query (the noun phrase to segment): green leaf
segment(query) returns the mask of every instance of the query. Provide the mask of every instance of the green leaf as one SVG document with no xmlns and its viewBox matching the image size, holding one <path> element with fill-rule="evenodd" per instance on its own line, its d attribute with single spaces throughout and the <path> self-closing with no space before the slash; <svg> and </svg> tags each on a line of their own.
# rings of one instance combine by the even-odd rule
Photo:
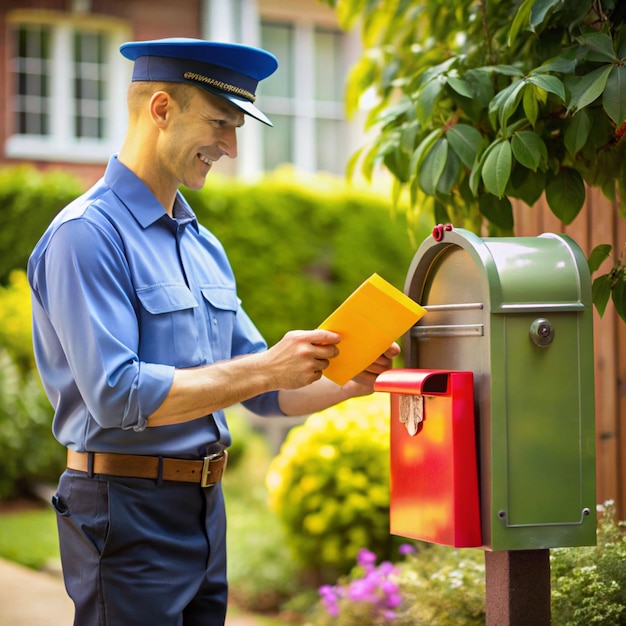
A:
<svg viewBox="0 0 626 626">
<path fill-rule="evenodd" d="M 437 186 L 446 166 L 446 162 L 448 157 L 448 141 L 442 136 L 435 144 L 425 157 L 419 172 L 419 184 L 423 191 L 429 195 L 435 195 Z"/>
<path fill-rule="evenodd" d="M 626 282 L 623 271 L 613 286 L 612 291 L 612 298 L 616 311 L 622 320 L 626 323 Z"/>
<path fill-rule="evenodd" d="M 611 119 L 619 126 L 626 120 L 626 67 L 621 66 L 614 66 L 607 80 L 602 99 L 603 107 Z"/>
<path fill-rule="evenodd" d="M 447 158 L 444 169 L 439 179 L 436 190 L 438 194 L 449 195 L 458 180 L 461 169 L 461 162 L 457 155 L 452 151 L 448 150 Z"/>
<path fill-rule="evenodd" d="M 500 74 L 507 76 L 512 76 L 523 77 L 524 73 L 518 67 L 511 65 L 505 65 L 501 64 L 499 65 L 495 65 L 487 66 L 482 69 Z"/>
<path fill-rule="evenodd" d="M 564 102 L 566 98 L 565 89 L 561 80 L 554 76 L 543 74 L 532 74 L 526 81 L 544 90 L 557 96 Z"/>
<path fill-rule="evenodd" d="M 601 318 L 604 313 L 611 294 L 611 274 L 606 274 L 595 279 L 592 284 L 592 300 Z"/>
<path fill-rule="evenodd" d="M 579 172 L 570 168 L 564 168 L 558 172 L 558 174 L 549 179 L 546 186 L 546 197 L 548 204 L 554 215 L 566 224 L 570 224 L 579 213 L 584 203 L 585 197 L 585 188 L 583 180 Z"/>
<path fill-rule="evenodd" d="M 415 143 L 418 133 L 421 129 L 420 125 L 417 121 L 413 121 L 403 126 L 401 130 L 401 145 L 402 149 L 412 153 L 415 148 Z"/>
<path fill-rule="evenodd" d="M 443 224 L 448 223 L 452 220 L 451 219 L 445 204 L 438 200 L 436 200 L 434 206 L 434 217 L 435 223 Z"/>
<path fill-rule="evenodd" d="M 430 133 L 418 146 L 412 156 L 410 164 L 410 171 L 415 172 L 419 169 L 426 154 L 431 150 L 433 146 L 443 133 L 443 129 L 437 128 Z"/>
<path fill-rule="evenodd" d="M 584 109 L 577 112 L 571 119 L 567 125 L 564 136 L 564 144 L 570 155 L 575 156 L 586 144 L 592 127 L 591 118 L 587 110 Z"/>
<path fill-rule="evenodd" d="M 530 25 L 533 32 L 535 31 L 537 26 L 541 25 L 550 11 L 560 4 L 561 4 L 562 0 L 536 0 L 533 4 L 530 15 Z"/>
<path fill-rule="evenodd" d="M 474 98 L 474 93 L 470 84 L 465 80 L 456 76 L 450 76 L 450 74 L 447 78 L 447 82 L 450 87 L 457 93 L 462 96 L 469 98 Z"/>
<path fill-rule="evenodd" d="M 519 80 L 508 86 L 496 95 L 489 104 L 489 118 L 494 129 L 497 128 L 496 120 L 500 125 L 505 131 L 507 121 L 516 110 L 522 96 L 522 90 L 525 85 L 524 80 Z"/>
<path fill-rule="evenodd" d="M 587 106 L 596 100 L 603 92 L 607 82 L 610 73 L 614 66 L 611 64 L 606 64 L 581 77 L 581 79 L 571 88 L 571 98 L 568 109 L 568 112 L 579 110 Z"/>
<path fill-rule="evenodd" d="M 470 69 L 465 73 L 464 77 L 471 86 L 474 94 L 474 100 L 481 104 L 483 106 L 488 106 L 493 97 L 494 89 L 490 74 L 483 68 L 479 68 L 475 69 Z"/>
<path fill-rule="evenodd" d="M 512 197 L 521 199 L 525 204 L 531 207 L 538 201 L 545 189 L 546 173 L 540 170 L 537 172 L 532 172 L 524 167 L 514 167 L 509 185 L 507 188 L 507 195 Z"/>
<path fill-rule="evenodd" d="M 528 88 L 524 90 L 523 99 L 523 106 L 524 112 L 534 129 L 539 113 L 539 106 L 537 98 L 535 94 L 535 88 Z"/>
<path fill-rule="evenodd" d="M 508 34 L 508 46 L 511 47 L 517 38 L 519 31 L 526 26 L 530 26 L 530 15 L 532 6 L 535 0 L 524 0 L 522 4 L 517 11 Z"/>
<path fill-rule="evenodd" d="M 399 148 L 399 144 L 396 144 L 395 149 L 387 151 L 383 157 L 383 162 L 388 171 L 397 179 L 404 183 L 409 181 L 409 159 L 404 151 Z"/>
<path fill-rule="evenodd" d="M 503 197 L 510 176 L 512 165 L 512 153 L 510 143 L 506 140 L 500 140 L 493 148 L 486 158 L 482 170 L 482 177 L 486 190 L 499 198 Z"/>
<path fill-rule="evenodd" d="M 546 145 L 541 137 L 536 133 L 532 131 L 521 131 L 513 135 L 511 143 L 513 154 L 519 163 L 535 172 L 541 164 L 546 162 L 548 157 Z"/>
<path fill-rule="evenodd" d="M 470 169 L 473 167 L 476 156 L 480 151 L 484 143 L 484 139 L 480 132 L 475 127 L 460 123 L 452 126 L 447 130 L 446 136 L 452 149 L 460 159 L 464 166 Z"/>
<path fill-rule="evenodd" d="M 617 61 L 618 59 L 616 55 L 611 37 L 605 32 L 593 32 L 578 37 L 577 40 L 582 46 L 591 52 L 584 54 L 584 59 L 592 61 Z"/>
<path fill-rule="evenodd" d="M 416 110 L 417 118 L 422 125 L 426 126 L 428 121 L 431 116 L 435 102 L 440 95 L 444 85 L 443 80 L 439 77 L 437 77 L 425 84 L 425 85 L 420 91 L 416 98 Z"/>
<path fill-rule="evenodd" d="M 511 116 L 513 115 L 518 107 L 523 95 L 523 90 L 526 85 L 525 80 L 521 80 L 513 85 L 513 88 L 509 94 L 499 112 L 499 121 L 504 133 L 506 132 L 506 125 Z"/>
<path fill-rule="evenodd" d="M 498 198 L 491 194 L 481 194 L 479 201 L 479 210 L 488 220 L 500 228 L 507 230 L 511 230 L 514 225 L 514 221 L 512 207 L 510 200 L 506 197 L 502 198 Z"/>
<path fill-rule="evenodd" d="M 561 74 L 574 74 L 578 61 L 576 54 L 577 52 L 577 47 L 570 47 L 557 56 L 550 59 L 537 68 L 537 70 L 543 73 L 554 72 Z"/>
<path fill-rule="evenodd" d="M 611 244 L 600 244 L 593 249 L 588 259 L 588 263 L 591 274 L 592 273 L 596 272 L 605 260 L 609 258 L 612 248 Z"/>
</svg>

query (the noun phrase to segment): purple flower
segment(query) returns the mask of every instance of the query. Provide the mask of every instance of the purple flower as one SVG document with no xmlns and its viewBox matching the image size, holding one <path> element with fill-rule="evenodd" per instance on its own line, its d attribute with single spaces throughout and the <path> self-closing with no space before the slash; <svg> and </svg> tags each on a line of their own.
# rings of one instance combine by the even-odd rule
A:
<svg viewBox="0 0 626 626">
<path fill-rule="evenodd" d="M 399 550 L 399 554 L 402 556 L 406 556 L 410 554 L 416 553 L 416 549 L 413 545 L 405 543 L 405 544 L 400 545 Z"/>
<path fill-rule="evenodd" d="M 318 592 L 328 614 L 333 617 L 338 617 L 340 613 L 340 600 L 362 603 L 371 605 L 371 617 L 382 617 L 387 620 L 392 620 L 396 618 L 395 610 L 401 605 L 402 599 L 399 586 L 392 578 L 399 571 L 390 561 L 384 561 L 376 568 L 376 554 L 364 548 L 358 552 L 357 561 L 363 572 L 362 577 L 353 579 L 349 584 L 332 586 L 326 585 L 319 588 Z M 405 554 L 415 551 L 410 544 L 406 544 Z"/>
<path fill-rule="evenodd" d="M 357 564 L 366 569 L 371 569 L 374 565 L 376 561 L 376 555 L 372 552 L 364 548 L 359 551 L 357 558 Z"/>
</svg>

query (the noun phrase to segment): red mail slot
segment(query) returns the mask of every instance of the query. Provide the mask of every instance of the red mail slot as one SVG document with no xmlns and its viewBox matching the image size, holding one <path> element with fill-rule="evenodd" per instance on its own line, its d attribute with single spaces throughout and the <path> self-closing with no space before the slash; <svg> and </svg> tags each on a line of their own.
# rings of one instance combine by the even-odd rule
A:
<svg viewBox="0 0 626 626">
<path fill-rule="evenodd" d="M 410 369 L 391 369 L 379 375 L 375 384 L 375 390 L 391 393 L 391 485 L 390 522 L 392 534 L 458 547 L 477 547 L 482 546 L 475 428 L 473 373 L 462 371 Z"/>
</svg>

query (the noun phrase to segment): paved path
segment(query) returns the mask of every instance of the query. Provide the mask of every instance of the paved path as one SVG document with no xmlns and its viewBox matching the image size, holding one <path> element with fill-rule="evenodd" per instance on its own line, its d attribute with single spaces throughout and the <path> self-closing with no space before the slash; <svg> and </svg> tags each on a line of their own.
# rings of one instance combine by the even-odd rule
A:
<svg viewBox="0 0 626 626">
<path fill-rule="evenodd" d="M 66 593 L 60 574 L 37 572 L 11 562 L 0 559 L 0 626 L 71 626 L 73 622 L 73 605 Z M 254 617 L 238 616 L 236 617 L 227 617 L 226 626 L 259 626 Z"/>
</svg>

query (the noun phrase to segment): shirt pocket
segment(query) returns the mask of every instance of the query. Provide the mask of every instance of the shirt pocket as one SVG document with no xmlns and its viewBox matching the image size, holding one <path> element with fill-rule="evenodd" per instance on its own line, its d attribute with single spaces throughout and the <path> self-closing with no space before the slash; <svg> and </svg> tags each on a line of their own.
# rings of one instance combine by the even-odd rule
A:
<svg viewBox="0 0 626 626">
<path fill-rule="evenodd" d="M 153 285 L 137 289 L 136 293 L 141 305 L 140 315 L 139 358 L 144 361 L 170 364 L 179 367 L 193 366 L 202 361 L 198 337 L 198 325 L 195 317 L 198 304 L 191 291 L 183 284 L 170 283 Z"/>
<path fill-rule="evenodd" d="M 235 289 L 223 287 L 206 287 L 201 289 L 208 315 L 209 335 L 214 361 L 231 358 L 232 354 L 232 341 L 239 302 Z"/>
</svg>

